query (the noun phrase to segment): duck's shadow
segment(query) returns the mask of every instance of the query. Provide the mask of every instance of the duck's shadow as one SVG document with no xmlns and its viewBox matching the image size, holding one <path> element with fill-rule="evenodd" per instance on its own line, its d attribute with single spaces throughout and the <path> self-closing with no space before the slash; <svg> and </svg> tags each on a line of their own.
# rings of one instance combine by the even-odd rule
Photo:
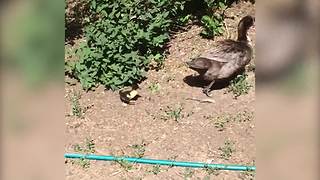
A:
<svg viewBox="0 0 320 180">
<path fill-rule="evenodd" d="M 186 76 L 183 80 L 185 83 L 192 87 L 196 87 L 203 88 L 208 85 L 211 82 L 203 80 L 200 76 L 188 75 L 190 76 Z M 225 88 L 230 85 L 230 81 L 229 79 L 226 79 L 222 80 L 217 80 L 213 85 L 211 88 L 213 90 L 217 90 Z"/>
<path fill-rule="evenodd" d="M 196 87 L 203 88 L 208 85 L 211 82 L 203 80 L 204 79 L 200 76 L 188 75 L 190 76 L 186 76 L 183 80 L 185 83 L 192 87 Z M 229 78 L 216 80 L 216 81 L 211 88 L 211 90 L 218 90 L 223 89 L 229 86 L 230 85 L 230 81 L 234 79 L 237 75 L 244 73 L 244 69 L 242 69 L 240 70 L 231 76 Z"/>
</svg>

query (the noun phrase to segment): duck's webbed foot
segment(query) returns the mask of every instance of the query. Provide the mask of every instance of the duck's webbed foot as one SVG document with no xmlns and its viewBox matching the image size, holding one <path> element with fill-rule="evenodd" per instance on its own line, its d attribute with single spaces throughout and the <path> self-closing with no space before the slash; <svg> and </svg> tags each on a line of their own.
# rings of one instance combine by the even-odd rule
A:
<svg viewBox="0 0 320 180">
<path fill-rule="evenodd" d="M 206 87 L 203 89 L 203 93 L 207 96 L 210 97 L 213 95 L 209 92 L 211 91 L 210 88 Z"/>
<path fill-rule="evenodd" d="M 203 93 L 207 95 L 209 97 L 213 96 L 212 95 L 211 92 L 210 94 L 211 88 L 215 81 L 212 81 L 210 84 L 203 89 Z"/>
</svg>

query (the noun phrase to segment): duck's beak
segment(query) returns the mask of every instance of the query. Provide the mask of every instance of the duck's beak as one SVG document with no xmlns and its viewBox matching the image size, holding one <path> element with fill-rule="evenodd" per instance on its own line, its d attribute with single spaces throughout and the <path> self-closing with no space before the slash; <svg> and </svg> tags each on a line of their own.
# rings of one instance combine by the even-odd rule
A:
<svg viewBox="0 0 320 180">
<path fill-rule="evenodd" d="M 251 38 L 250 39 L 250 35 L 253 36 L 255 36 L 256 31 L 255 27 L 255 23 L 253 26 L 251 26 L 247 35 L 247 38 L 250 45 L 253 46 L 253 42 Z"/>
<path fill-rule="evenodd" d="M 250 33 L 255 33 L 256 32 L 255 23 L 254 25 L 250 27 L 249 32 Z"/>
<path fill-rule="evenodd" d="M 254 22 L 252 28 L 253 32 L 256 32 L 256 26 L 255 28 L 256 24 L 256 21 L 254 17 Z"/>
</svg>

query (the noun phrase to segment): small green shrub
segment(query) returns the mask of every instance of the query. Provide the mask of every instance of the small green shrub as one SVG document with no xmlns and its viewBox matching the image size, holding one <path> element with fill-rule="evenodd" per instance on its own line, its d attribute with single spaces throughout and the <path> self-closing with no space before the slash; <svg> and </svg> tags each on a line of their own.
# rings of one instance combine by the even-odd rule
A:
<svg viewBox="0 0 320 180">
<path fill-rule="evenodd" d="M 168 106 L 167 107 L 164 111 L 166 113 L 160 118 L 166 121 L 169 119 L 172 119 L 177 122 L 185 116 L 183 112 L 183 108 L 180 104 L 179 106 L 172 107 Z"/>
<path fill-rule="evenodd" d="M 195 172 L 195 170 L 191 168 L 185 168 L 183 174 L 184 179 L 191 179 L 193 176 Z"/>
<path fill-rule="evenodd" d="M 242 172 L 238 175 L 239 179 L 244 180 L 254 180 L 255 178 L 255 173 L 256 175 L 255 171 L 246 171 Z"/>
<path fill-rule="evenodd" d="M 185 25 L 190 21 L 192 16 L 189 14 L 187 15 L 181 16 L 178 20 L 178 24 Z"/>
<path fill-rule="evenodd" d="M 93 0 L 89 0 L 89 7 L 90 15 L 85 26 L 85 33 L 86 41 L 77 51 L 79 60 L 73 67 L 73 75 L 78 78 L 84 89 L 89 89 L 94 87 L 99 83 L 114 90 L 137 82 L 141 80 L 145 77 L 145 73 L 148 69 L 151 62 L 161 63 L 164 58 L 164 48 L 169 39 L 169 30 L 173 25 L 178 14 L 184 7 L 186 0 Z"/>
<path fill-rule="evenodd" d="M 95 145 L 94 140 L 88 138 L 87 137 L 85 141 L 82 145 L 78 144 L 73 145 L 73 147 L 74 151 L 80 153 L 91 154 L 95 152 Z M 73 160 L 70 162 L 73 164 L 77 164 L 81 167 L 85 169 L 90 167 L 90 161 L 88 159 L 80 158 L 81 159 Z"/>
<path fill-rule="evenodd" d="M 205 15 L 201 18 L 201 22 L 204 28 L 202 32 L 201 33 L 204 37 L 211 38 L 220 35 L 224 32 L 223 27 L 224 15 L 223 11 L 225 10 L 227 6 L 228 0 L 204 0 L 207 7 L 207 15 Z"/>
<path fill-rule="evenodd" d="M 208 167 L 206 168 L 205 169 L 206 173 L 210 176 L 211 175 L 218 176 L 220 173 L 221 172 L 220 169 Z"/>
<path fill-rule="evenodd" d="M 162 86 L 158 83 L 152 83 L 148 88 L 151 92 L 152 93 L 156 93 L 160 91 L 161 87 Z"/>
<path fill-rule="evenodd" d="M 248 110 L 245 110 L 234 114 L 228 113 L 224 113 L 217 116 L 213 118 L 214 117 L 207 117 L 212 120 L 214 124 L 214 127 L 217 128 L 218 131 L 224 131 L 229 123 L 234 122 L 239 123 L 243 123 L 251 121 L 254 117 L 254 113 L 253 112 Z"/>
<path fill-rule="evenodd" d="M 218 148 L 218 149 L 220 152 L 220 158 L 224 159 L 225 160 L 229 160 L 231 157 L 233 153 L 234 151 L 235 153 L 235 144 L 234 142 L 230 140 L 226 140 L 224 144 L 224 146 Z"/>
<path fill-rule="evenodd" d="M 129 162 L 125 160 L 122 159 L 120 160 L 115 161 L 126 171 L 130 171 L 130 170 L 134 169 L 133 163 L 132 165 L 130 162 Z"/>
<path fill-rule="evenodd" d="M 217 117 L 213 119 L 214 121 L 214 125 L 216 129 L 217 127 L 218 131 L 222 131 L 226 129 L 226 125 L 232 120 L 232 118 L 230 114 L 222 114 L 224 115 L 217 116 Z"/>
<path fill-rule="evenodd" d="M 72 111 L 71 114 L 72 115 L 78 118 L 79 118 L 83 119 L 85 114 L 87 110 L 93 106 L 94 105 L 84 106 L 83 106 L 80 104 L 81 94 L 80 92 L 74 91 L 70 98 Z M 68 116 L 70 116 L 69 114 Z"/>
<path fill-rule="evenodd" d="M 208 7 L 209 9 L 210 7 L 212 11 L 215 11 L 217 9 L 225 9 L 226 7 L 226 3 L 227 5 L 228 0 L 204 0 Z"/>
<path fill-rule="evenodd" d="M 218 36 L 216 35 L 220 35 L 224 32 L 223 29 L 223 23 L 222 25 L 223 20 L 222 16 L 218 15 L 216 15 L 210 16 L 206 15 L 202 17 L 201 21 L 204 27 L 204 30 L 200 33 L 205 37 L 209 37 L 207 38 Z"/>
<path fill-rule="evenodd" d="M 94 153 L 95 151 L 95 144 L 93 139 L 86 138 L 84 143 L 82 145 L 78 144 L 73 145 L 73 148 L 75 152 L 83 153 L 88 154 Z"/>
<path fill-rule="evenodd" d="M 234 78 L 231 82 L 229 86 L 227 91 L 230 92 L 232 92 L 234 94 L 234 98 L 236 99 L 240 96 L 246 94 L 248 94 L 249 91 L 252 86 L 247 80 L 247 74 L 240 74 L 242 75 L 238 75 L 235 79 Z"/>
<path fill-rule="evenodd" d="M 80 104 L 79 99 L 80 101 L 81 96 L 79 92 L 74 92 L 71 98 L 70 97 L 72 109 L 72 115 L 73 115 L 79 118 L 82 118 L 84 113 L 84 109 Z"/>
<path fill-rule="evenodd" d="M 131 146 L 133 149 L 134 150 L 133 155 L 134 157 L 141 158 L 144 156 L 146 150 L 145 147 L 146 149 L 146 144 L 142 143 L 140 144 L 136 144 Z"/>
<path fill-rule="evenodd" d="M 151 167 L 153 168 L 150 170 L 147 171 L 151 173 L 153 173 L 151 174 L 158 175 L 161 171 L 161 166 L 159 165 L 155 165 Z"/>
</svg>

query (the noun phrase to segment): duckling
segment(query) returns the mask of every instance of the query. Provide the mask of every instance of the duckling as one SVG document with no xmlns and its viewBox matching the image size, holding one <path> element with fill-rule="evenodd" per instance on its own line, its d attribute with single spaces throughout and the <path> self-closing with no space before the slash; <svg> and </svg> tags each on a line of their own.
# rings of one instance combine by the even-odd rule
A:
<svg viewBox="0 0 320 180">
<path fill-rule="evenodd" d="M 138 93 L 137 89 L 139 88 L 138 85 L 134 85 L 131 87 L 126 87 L 122 89 L 119 91 L 120 99 L 123 102 L 130 105 L 134 105 L 135 104 L 137 99 L 140 97 L 141 97 Z"/>
<path fill-rule="evenodd" d="M 210 93 L 212 87 L 216 80 L 221 79 L 225 79 L 230 77 L 237 72 L 244 68 L 251 60 L 253 51 L 248 39 L 247 34 L 248 30 L 254 25 L 255 18 L 251 16 L 244 16 L 240 21 L 238 25 L 238 36 L 237 40 L 233 40 L 229 39 L 222 41 L 218 42 L 216 47 L 206 52 L 198 57 L 187 63 L 188 67 L 198 72 L 200 76 L 205 80 L 212 82 L 202 90 L 208 96 L 212 96 L 208 93 Z"/>
</svg>

